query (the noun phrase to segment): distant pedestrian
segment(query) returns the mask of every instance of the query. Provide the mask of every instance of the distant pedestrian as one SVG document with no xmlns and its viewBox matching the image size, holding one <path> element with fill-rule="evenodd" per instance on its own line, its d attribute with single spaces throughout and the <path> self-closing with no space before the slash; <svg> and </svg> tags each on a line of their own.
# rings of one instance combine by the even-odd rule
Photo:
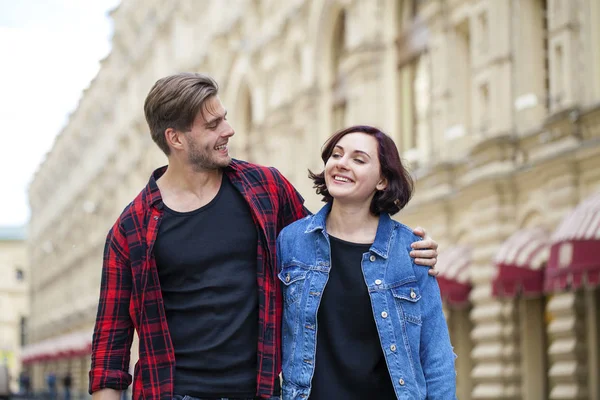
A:
<svg viewBox="0 0 600 400">
<path fill-rule="evenodd" d="M 63 378 L 64 396 L 64 400 L 70 400 L 71 398 L 71 392 L 72 378 L 69 372 Z"/>
<path fill-rule="evenodd" d="M 56 400 L 57 398 L 56 380 L 56 376 L 53 372 L 49 372 L 47 376 L 46 380 L 48 391 L 48 396 L 50 400 Z"/>
<path fill-rule="evenodd" d="M 28 371 L 24 370 L 20 373 L 19 378 L 19 380 L 20 392 L 26 396 L 28 397 L 30 394 L 30 385 L 31 387 L 30 377 Z"/>
</svg>

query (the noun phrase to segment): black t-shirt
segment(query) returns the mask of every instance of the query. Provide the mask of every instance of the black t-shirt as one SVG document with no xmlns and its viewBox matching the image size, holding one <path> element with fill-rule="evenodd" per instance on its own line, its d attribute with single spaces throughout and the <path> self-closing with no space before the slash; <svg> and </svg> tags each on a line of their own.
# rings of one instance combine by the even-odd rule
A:
<svg viewBox="0 0 600 400">
<path fill-rule="evenodd" d="M 317 343 L 314 375 L 312 381 L 311 400 L 329 400 L 334 399 L 355 400 L 396 400 L 395 394 L 381 346 L 373 315 L 370 298 L 361 267 L 362 254 L 369 251 L 370 245 L 351 243 L 329 236 L 331 249 L 331 268 L 328 281 L 324 290 L 317 317 Z"/>
<path fill-rule="evenodd" d="M 257 231 L 248 204 L 224 174 L 219 192 L 210 203 L 192 212 L 181 213 L 165 208 L 154 249 L 169 329 L 175 353 L 174 393 L 196 397 L 254 397 L 256 392 L 258 330 Z"/>
</svg>

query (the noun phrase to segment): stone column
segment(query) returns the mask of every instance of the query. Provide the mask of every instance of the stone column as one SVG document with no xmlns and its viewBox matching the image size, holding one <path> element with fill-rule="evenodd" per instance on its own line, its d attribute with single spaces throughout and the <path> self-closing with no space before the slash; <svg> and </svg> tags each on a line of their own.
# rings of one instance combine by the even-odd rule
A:
<svg viewBox="0 0 600 400">
<path fill-rule="evenodd" d="M 564 292 L 553 295 L 547 305 L 547 310 L 550 320 L 548 327 L 550 344 L 549 349 L 549 355 L 551 367 L 549 373 L 551 389 L 549 398 L 553 400 L 559 400 L 589 399 L 586 384 L 587 364 L 585 360 L 587 356 L 586 352 L 584 316 L 584 304 L 581 292 Z"/>
<path fill-rule="evenodd" d="M 473 288 L 471 294 L 472 305 L 471 320 L 475 327 L 471 334 L 474 344 L 472 355 L 474 366 L 472 374 L 474 386 L 472 399 L 514 400 L 521 399 L 521 380 L 518 320 L 518 309 L 512 300 L 496 300 L 491 295 L 491 281 L 496 270 L 492 262 L 499 245 L 506 238 L 509 228 L 506 223 L 512 213 L 510 194 L 512 190 L 509 184 L 500 183 L 492 184 L 482 183 L 472 188 L 466 188 L 461 194 L 461 199 L 456 199 L 455 206 L 460 208 L 470 203 L 470 225 L 476 228 L 470 240 L 474 247 L 470 271 Z"/>
</svg>

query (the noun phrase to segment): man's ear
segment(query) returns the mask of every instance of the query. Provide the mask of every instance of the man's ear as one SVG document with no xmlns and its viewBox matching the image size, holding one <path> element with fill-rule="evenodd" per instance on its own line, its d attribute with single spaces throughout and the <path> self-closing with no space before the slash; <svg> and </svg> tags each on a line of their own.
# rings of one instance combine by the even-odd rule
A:
<svg viewBox="0 0 600 400">
<path fill-rule="evenodd" d="M 167 128 L 164 133 L 166 142 L 168 143 L 169 147 L 171 147 L 181 149 L 183 146 L 183 133 L 173 128 Z"/>
</svg>

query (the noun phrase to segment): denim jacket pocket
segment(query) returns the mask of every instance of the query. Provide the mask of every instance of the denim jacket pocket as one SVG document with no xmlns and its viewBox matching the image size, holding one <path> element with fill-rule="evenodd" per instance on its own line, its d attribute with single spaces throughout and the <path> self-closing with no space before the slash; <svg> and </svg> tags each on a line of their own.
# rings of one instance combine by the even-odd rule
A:
<svg viewBox="0 0 600 400">
<path fill-rule="evenodd" d="M 393 297 L 395 298 L 397 306 L 401 309 L 406 321 L 418 325 L 422 325 L 421 310 L 419 302 L 421 295 L 418 287 L 414 286 L 405 285 L 403 286 L 398 286 L 391 289 Z"/>
<path fill-rule="evenodd" d="M 283 294 L 285 302 L 290 305 L 298 301 L 301 296 L 303 287 L 308 273 L 308 269 L 296 263 L 291 263 L 283 266 L 282 270 L 279 272 L 278 277 L 280 281 L 284 284 L 283 289 Z"/>
</svg>

